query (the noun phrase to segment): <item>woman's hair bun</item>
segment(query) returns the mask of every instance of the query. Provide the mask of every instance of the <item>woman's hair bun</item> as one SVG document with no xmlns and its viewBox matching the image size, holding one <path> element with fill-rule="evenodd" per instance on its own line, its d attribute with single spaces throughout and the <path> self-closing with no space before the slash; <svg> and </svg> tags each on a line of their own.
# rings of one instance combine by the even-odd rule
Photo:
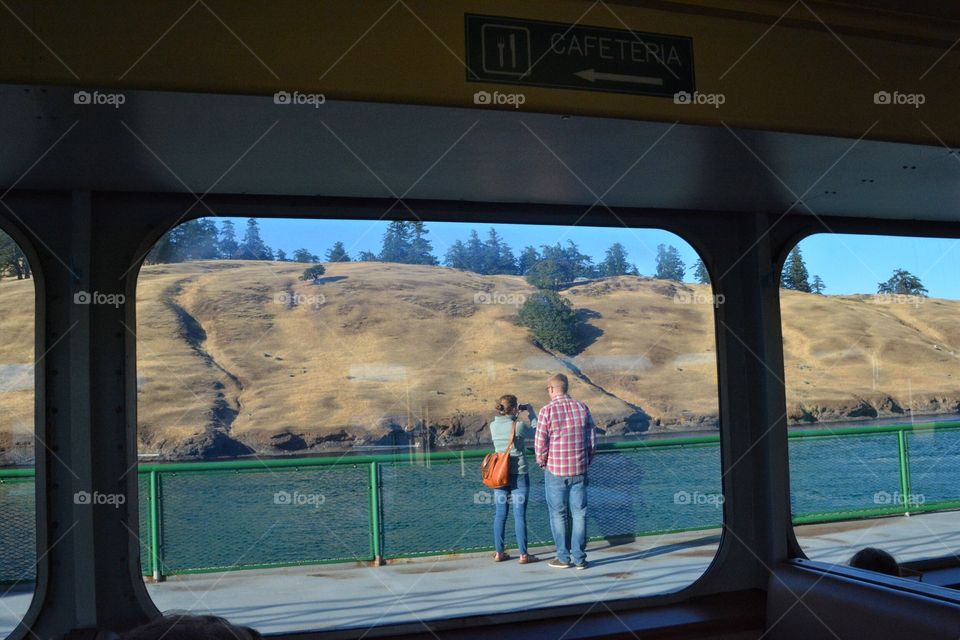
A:
<svg viewBox="0 0 960 640">
<path fill-rule="evenodd" d="M 517 399 L 515 395 L 506 394 L 508 395 L 501 396 L 495 408 L 500 415 L 511 415 L 516 412 L 517 404 Z"/>
</svg>

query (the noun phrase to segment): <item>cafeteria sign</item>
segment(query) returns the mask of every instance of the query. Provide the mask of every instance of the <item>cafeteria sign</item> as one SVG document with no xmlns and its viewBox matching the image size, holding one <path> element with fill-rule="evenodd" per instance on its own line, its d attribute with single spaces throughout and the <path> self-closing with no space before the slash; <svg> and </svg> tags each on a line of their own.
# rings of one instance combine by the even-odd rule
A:
<svg viewBox="0 0 960 640">
<path fill-rule="evenodd" d="M 467 81 L 486 82 L 672 97 L 679 92 L 693 93 L 695 89 L 692 39 L 685 36 L 657 34 L 626 30 L 489 16 L 465 14 Z"/>
</svg>

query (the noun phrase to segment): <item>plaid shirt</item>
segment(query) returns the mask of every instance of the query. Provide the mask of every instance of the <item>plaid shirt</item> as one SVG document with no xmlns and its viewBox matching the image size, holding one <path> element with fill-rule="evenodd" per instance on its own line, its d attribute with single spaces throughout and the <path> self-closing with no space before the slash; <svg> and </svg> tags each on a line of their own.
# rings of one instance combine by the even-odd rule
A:
<svg viewBox="0 0 960 640">
<path fill-rule="evenodd" d="M 535 450 L 537 463 L 557 476 L 567 477 L 585 474 L 594 456 L 596 444 L 595 425 L 589 410 L 585 404 L 565 394 L 555 398 L 542 409 L 537 418 L 537 426 L 535 438 Z"/>
</svg>

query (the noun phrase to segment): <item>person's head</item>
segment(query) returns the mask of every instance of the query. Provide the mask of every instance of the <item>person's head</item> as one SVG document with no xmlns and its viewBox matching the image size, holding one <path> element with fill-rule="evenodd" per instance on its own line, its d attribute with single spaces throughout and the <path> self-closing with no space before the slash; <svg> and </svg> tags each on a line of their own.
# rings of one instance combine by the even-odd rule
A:
<svg viewBox="0 0 960 640">
<path fill-rule="evenodd" d="M 178 640 L 261 640 L 262 636 L 255 630 L 248 627 L 233 625 L 223 618 L 211 615 L 167 614 L 126 632 L 120 636 L 122 640 Z"/>
<path fill-rule="evenodd" d="M 499 416 L 515 416 L 518 411 L 518 400 L 516 396 L 511 394 L 505 394 L 499 398 L 498 402 L 495 408 Z"/>
<path fill-rule="evenodd" d="M 552 399 L 558 396 L 566 394 L 568 391 L 568 378 L 563 374 L 555 374 L 548 379 L 548 383 L 547 390 L 550 397 Z"/>
<path fill-rule="evenodd" d="M 892 555 L 880 549 L 871 547 L 866 547 L 852 556 L 848 564 L 852 567 L 868 570 L 895 576 L 900 576 L 900 569 L 898 564 Z"/>
</svg>

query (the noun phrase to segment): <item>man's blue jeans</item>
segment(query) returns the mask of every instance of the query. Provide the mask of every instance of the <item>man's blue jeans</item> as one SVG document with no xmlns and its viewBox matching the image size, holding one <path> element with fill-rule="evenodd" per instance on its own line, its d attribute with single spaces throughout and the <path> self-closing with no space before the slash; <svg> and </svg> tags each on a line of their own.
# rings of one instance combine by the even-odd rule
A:
<svg viewBox="0 0 960 640">
<path fill-rule="evenodd" d="M 527 554 L 526 533 L 526 505 L 528 494 L 528 474 L 511 476 L 509 486 L 503 489 L 494 489 L 495 508 L 495 517 L 493 525 L 495 548 L 498 553 L 504 552 L 504 542 L 506 522 L 510 504 L 513 505 L 516 538 L 520 555 Z"/>
<path fill-rule="evenodd" d="M 545 490 L 552 531 L 555 542 L 557 559 L 561 562 L 579 564 L 585 561 L 587 489 L 587 480 L 586 475 L 564 477 L 555 475 L 545 469 Z M 568 539 L 568 515 L 572 522 L 571 532 Z"/>
</svg>

